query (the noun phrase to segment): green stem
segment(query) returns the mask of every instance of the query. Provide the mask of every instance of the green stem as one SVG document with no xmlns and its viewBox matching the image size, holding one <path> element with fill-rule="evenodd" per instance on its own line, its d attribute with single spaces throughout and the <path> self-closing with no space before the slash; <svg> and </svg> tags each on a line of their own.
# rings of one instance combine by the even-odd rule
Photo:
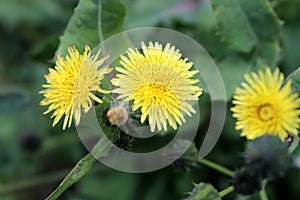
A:
<svg viewBox="0 0 300 200">
<path fill-rule="evenodd" d="M 262 189 L 259 193 L 259 195 L 261 199 L 262 200 L 268 200 L 268 196 L 267 195 L 265 189 Z"/>
<path fill-rule="evenodd" d="M 88 154 L 80 160 L 67 176 L 64 179 L 57 188 L 57 189 L 52 192 L 46 199 L 47 200 L 55 200 L 66 190 L 72 185 L 77 182 L 86 175 L 97 160 L 96 158 L 105 157 L 108 155 L 110 148 L 110 143 L 106 141 L 108 140 L 105 138 L 103 138 L 95 145 L 93 149 L 91 154 Z"/>
<path fill-rule="evenodd" d="M 91 154 L 87 154 L 84 158 L 81 159 L 71 171 L 65 178 L 61 183 L 56 190 L 51 193 L 50 196 L 47 197 L 46 200 L 53 200 L 57 199 L 60 195 L 72 185 L 80 180 L 81 178 L 85 176 L 92 166 L 96 161 L 96 160 Z"/>
<path fill-rule="evenodd" d="M 263 200 L 268 200 L 268 197 L 265 189 L 266 183 L 266 181 L 264 181 L 262 190 L 259 192 L 260 199 Z"/>
<path fill-rule="evenodd" d="M 219 192 L 219 196 L 222 197 L 223 197 L 230 193 L 234 191 L 234 186 L 229 186 L 229 187 Z"/>
<path fill-rule="evenodd" d="M 233 177 L 234 173 L 234 172 L 221 165 L 211 161 L 203 158 L 199 158 L 197 161 L 197 162 L 207 166 L 208 167 L 209 167 L 218 171 L 228 176 Z"/>
</svg>

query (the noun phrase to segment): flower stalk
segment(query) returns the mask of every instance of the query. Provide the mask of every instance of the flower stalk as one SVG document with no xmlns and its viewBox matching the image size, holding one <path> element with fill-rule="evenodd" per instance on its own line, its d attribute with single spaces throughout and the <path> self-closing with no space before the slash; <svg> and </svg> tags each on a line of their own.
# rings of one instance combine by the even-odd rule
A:
<svg viewBox="0 0 300 200">
<path fill-rule="evenodd" d="M 262 189 L 259 193 L 260 199 L 263 200 L 268 200 L 268 197 L 266 192 L 265 187 L 267 183 L 267 182 L 268 181 L 264 180 Z"/>
<path fill-rule="evenodd" d="M 211 168 L 224 174 L 225 175 L 230 176 L 228 177 L 233 177 L 234 172 L 221 165 L 211 161 L 203 158 L 200 158 L 196 161 L 199 163 Z"/>
<path fill-rule="evenodd" d="M 104 157 L 106 157 L 108 154 L 111 146 L 109 142 L 108 143 L 106 138 L 102 138 L 94 147 L 92 150 L 92 152 L 88 154 L 80 160 L 67 176 L 64 179 L 60 184 L 46 199 L 47 200 L 55 200 L 65 191 L 71 186 L 77 182 L 86 175 L 97 160 L 97 158 Z"/>
<path fill-rule="evenodd" d="M 223 197 L 234 191 L 234 186 L 229 186 L 229 187 L 219 192 L 219 196 L 222 197 Z"/>
<path fill-rule="evenodd" d="M 259 195 L 261 199 L 262 200 L 268 200 L 268 197 L 266 192 L 264 188 L 259 192 Z"/>
</svg>

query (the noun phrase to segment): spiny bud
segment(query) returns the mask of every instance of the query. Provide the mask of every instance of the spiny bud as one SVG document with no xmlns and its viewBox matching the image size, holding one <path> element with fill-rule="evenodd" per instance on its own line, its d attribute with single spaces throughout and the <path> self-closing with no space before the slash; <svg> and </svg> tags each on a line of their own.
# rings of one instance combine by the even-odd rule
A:
<svg viewBox="0 0 300 200">
<path fill-rule="evenodd" d="M 262 177 L 250 168 L 248 167 L 240 169 L 236 171 L 235 171 L 233 179 L 233 184 L 235 191 L 235 192 L 246 195 L 254 194 L 262 189 Z"/>
<path fill-rule="evenodd" d="M 134 143 L 135 139 L 135 138 L 121 131 L 119 131 L 114 134 L 113 135 L 112 140 L 111 140 L 113 144 L 114 144 L 118 147 L 127 151 L 131 151 L 133 143 Z"/>
<path fill-rule="evenodd" d="M 128 118 L 128 112 L 126 108 L 122 106 L 116 106 L 118 107 L 113 107 L 109 109 L 106 115 L 108 119 L 112 126 L 113 125 L 122 125 L 127 122 Z"/>
<path fill-rule="evenodd" d="M 253 171 L 256 171 L 257 174 L 261 174 L 263 178 L 267 178 L 273 180 L 283 176 L 286 170 L 290 166 L 291 161 L 288 155 L 288 145 L 281 142 L 279 138 L 274 136 L 264 136 L 252 141 L 248 142 L 245 152 L 245 156 L 247 165 L 252 168 Z"/>
</svg>

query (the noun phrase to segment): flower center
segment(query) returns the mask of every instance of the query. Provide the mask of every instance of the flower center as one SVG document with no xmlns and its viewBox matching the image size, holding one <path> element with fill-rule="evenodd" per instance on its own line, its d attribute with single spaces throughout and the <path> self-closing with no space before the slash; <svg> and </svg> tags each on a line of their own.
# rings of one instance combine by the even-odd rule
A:
<svg viewBox="0 0 300 200">
<path fill-rule="evenodd" d="M 161 102 L 168 102 L 173 101 L 177 102 L 177 98 L 169 88 L 163 85 L 155 83 L 149 83 L 142 86 L 138 89 L 142 94 L 143 97 L 144 95 L 144 99 L 151 101 L 151 104 L 161 104 Z"/>
<path fill-rule="evenodd" d="M 73 88 L 72 95 L 73 101 L 77 102 L 81 104 L 85 102 L 89 97 L 90 92 L 94 89 L 93 88 L 97 83 L 95 74 L 91 74 L 94 73 L 98 73 L 95 71 L 91 71 L 93 70 L 88 71 L 86 70 L 87 66 L 82 66 L 79 71 L 76 75 L 75 77 L 75 81 L 72 84 Z"/>
<path fill-rule="evenodd" d="M 259 105 L 258 112 L 258 116 L 262 121 L 266 121 L 270 120 L 274 118 L 273 111 L 273 107 L 269 104 L 265 104 L 260 106 Z"/>
</svg>

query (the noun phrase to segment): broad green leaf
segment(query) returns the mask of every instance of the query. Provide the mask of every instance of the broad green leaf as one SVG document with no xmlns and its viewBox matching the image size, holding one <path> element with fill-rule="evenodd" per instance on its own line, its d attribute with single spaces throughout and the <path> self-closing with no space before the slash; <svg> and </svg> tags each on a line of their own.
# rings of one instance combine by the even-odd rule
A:
<svg viewBox="0 0 300 200">
<path fill-rule="evenodd" d="M 127 29 L 142 27 L 156 26 L 160 23 L 164 22 L 169 23 L 174 19 L 178 19 L 187 23 L 200 23 L 210 27 L 214 22 L 214 18 L 208 16 L 211 14 L 211 9 L 208 2 L 189 1 L 175 0 L 150 0 L 140 0 L 136 1 L 128 0 L 123 0 L 125 6 L 128 13 L 126 19 L 123 26 Z"/>
<path fill-rule="evenodd" d="M 252 28 L 256 35 L 260 42 L 261 41 L 273 41 L 278 39 L 280 33 L 281 23 L 282 23 L 277 16 L 268 0 L 238 0 L 238 2 L 240 2 L 241 7 L 246 15 Z"/>
<path fill-rule="evenodd" d="M 223 39 L 232 49 L 243 52 L 250 52 L 254 47 L 257 43 L 257 38 L 253 29 L 248 19 L 246 14 L 241 7 L 240 1 L 234 0 L 212 0 L 212 2 L 216 17 L 218 26 L 218 31 Z"/>
<path fill-rule="evenodd" d="M 268 42 L 261 42 L 257 49 L 256 59 L 253 64 L 258 69 L 265 69 L 266 66 L 268 66 L 271 68 L 277 67 L 276 66 L 281 48 L 278 40 L 274 40 L 276 41 Z"/>
<path fill-rule="evenodd" d="M 219 69 L 223 79 L 226 92 L 226 96 L 228 101 L 231 99 L 234 93 L 235 88 L 240 85 L 240 84 L 243 80 L 244 74 L 250 72 L 251 68 L 251 64 L 250 64 L 241 58 L 236 56 L 232 56 L 227 58 L 219 63 L 218 64 L 218 69 Z"/>
<path fill-rule="evenodd" d="M 122 31 L 123 21 L 126 15 L 126 11 L 124 5 L 119 1 L 121 0 L 98 0 L 101 4 L 101 12 L 99 7 L 99 11 L 101 15 L 98 20 L 98 28 L 102 30 L 103 38 L 104 39 L 105 39 L 118 33 Z"/>
<path fill-rule="evenodd" d="M 228 46 L 235 50 L 240 52 L 249 53 L 255 49 L 255 53 L 259 55 L 263 53 L 257 52 L 260 48 L 260 45 L 263 44 L 275 43 L 279 39 L 280 29 L 281 23 L 270 4 L 267 0 L 212 0 L 214 10 L 217 20 L 219 33 Z M 268 60 L 271 58 L 263 58 L 263 60 Z M 271 51 L 275 51 L 273 48 Z M 274 60 L 274 56 L 273 58 L 270 60 Z"/>
<path fill-rule="evenodd" d="M 211 184 L 207 183 L 198 183 L 200 184 L 196 184 L 193 189 L 191 193 L 190 191 L 190 196 L 185 199 L 186 200 L 221 200 L 221 197 L 218 192 Z"/>
<path fill-rule="evenodd" d="M 109 37 L 121 31 L 124 17 L 126 12 L 124 6 L 120 2 L 120 0 L 80 0 L 78 5 L 75 9 L 74 13 L 69 22 L 63 35 L 60 39 L 60 44 L 57 50 L 56 54 L 59 54 L 63 56 L 67 54 L 67 47 L 74 45 L 80 50 L 78 51 L 83 51 L 85 45 L 88 44 L 90 47 L 92 49 L 97 46 L 100 42 Z"/>
<path fill-rule="evenodd" d="M 282 48 L 283 59 L 282 64 L 287 72 L 289 73 L 295 69 L 295 68 L 300 66 L 299 46 L 300 42 L 300 26 L 291 25 L 289 26 L 285 26 L 282 33 L 282 42 L 283 50 Z"/>
</svg>

